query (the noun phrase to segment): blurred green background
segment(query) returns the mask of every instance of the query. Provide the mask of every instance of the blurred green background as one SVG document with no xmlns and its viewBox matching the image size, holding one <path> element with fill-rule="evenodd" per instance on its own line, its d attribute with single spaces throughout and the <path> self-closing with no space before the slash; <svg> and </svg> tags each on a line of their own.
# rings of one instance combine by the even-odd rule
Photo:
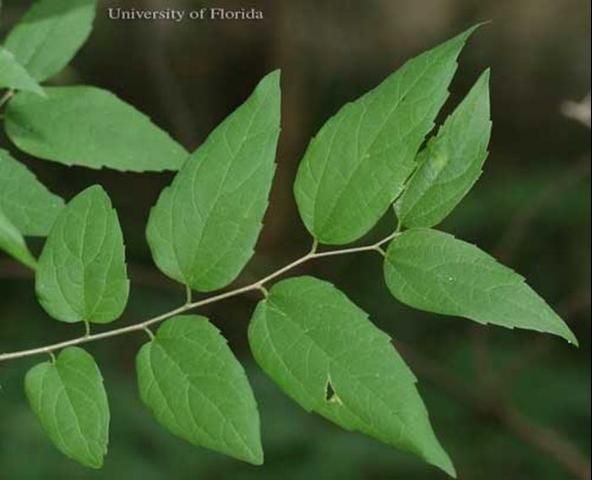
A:
<svg viewBox="0 0 592 480">
<path fill-rule="evenodd" d="M 483 178 L 441 228 L 479 245 L 524 275 L 574 329 L 582 346 L 576 350 L 557 338 L 529 332 L 480 327 L 464 320 L 419 313 L 397 303 L 388 293 L 382 281 L 380 260 L 372 256 L 338 257 L 302 267 L 299 271 L 329 279 L 340 287 L 388 333 L 415 372 L 436 431 L 455 462 L 461 480 L 589 479 L 590 460 L 590 129 L 562 114 L 562 103 L 583 98 L 590 89 L 590 2 L 586 0 L 479 0 L 251 1 L 113 0 L 100 2 L 93 35 L 70 67 L 54 80 L 57 84 L 94 84 L 111 90 L 146 113 L 190 150 L 199 145 L 211 130 L 245 98 L 266 71 L 282 68 L 283 114 L 276 180 L 257 254 L 236 284 L 244 284 L 305 253 L 311 243 L 296 211 L 291 187 L 296 168 L 311 135 L 343 104 L 374 86 L 406 59 L 442 41 L 479 20 L 493 20 L 469 41 L 444 114 L 450 111 L 485 67 L 492 66 L 493 139 Z M 65 458 L 50 445 L 26 404 L 21 383 L 25 372 L 43 357 L 0 364 L 0 479 L 341 479 L 443 479 L 443 474 L 413 458 L 356 434 L 345 432 L 293 404 L 256 368 L 246 344 L 246 328 L 256 300 L 248 295 L 202 309 L 229 339 L 232 348 L 245 364 L 260 406 L 266 461 L 263 467 L 251 467 L 182 442 L 159 427 L 139 402 L 134 377 L 134 355 L 146 338 L 140 334 L 87 345 L 102 367 L 110 398 L 112 414 L 110 449 L 103 471 L 88 471 Z M 172 174 L 128 174 L 65 167 L 25 157 L 0 136 L 0 144 L 25 163 L 54 191 L 68 198 L 92 183 L 104 184 L 120 214 L 127 245 L 132 292 L 127 314 L 117 324 L 130 324 L 174 307 L 184 299 L 184 289 L 156 272 L 143 234 L 148 212 Z M 0 351 L 10 351 L 78 336 L 83 328 L 52 321 L 35 302 L 31 275 L 0 253 Z M 107 19 L 107 7 L 166 8 L 237 7 L 254 5 L 264 11 L 264 21 L 152 22 L 120 22 Z M 30 2 L 3 1 L 2 34 L 18 19 Z M 393 219 L 388 215 L 370 237 L 378 238 L 392 229 Z M 31 242 L 37 253 L 43 242 Z"/>
</svg>

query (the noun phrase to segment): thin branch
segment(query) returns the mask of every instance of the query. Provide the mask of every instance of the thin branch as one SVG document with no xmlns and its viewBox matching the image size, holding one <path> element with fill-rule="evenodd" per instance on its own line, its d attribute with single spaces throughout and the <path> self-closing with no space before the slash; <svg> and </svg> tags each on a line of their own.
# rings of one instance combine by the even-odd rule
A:
<svg viewBox="0 0 592 480">
<path fill-rule="evenodd" d="M 319 252 L 313 255 L 314 258 L 320 258 L 333 256 L 338 255 L 374 251 L 378 252 L 380 248 L 380 243 L 370 245 L 361 247 L 356 247 L 338 250 Z"/>
<path fill-rule="evenodd" d="M 380 250 L 380 246 L 394 238 L 394 234 L 376 243 L 371 245 L 317 253 L 313 250 L 296 260 L 261 279 L 245 286 L 241 287 L 194 302 L 189 302 L 170 311 L 136 324 L 96 334 L 88 335 L 50 345 L 14 352 L 0 354 L 0 362 L 42 354 L 50 354 L 55 351 L 68 347 L 96 341 L 139 331 L 146 331 L 150 326 L 175 316 L 200 307 L 211 304 L 255 290 L 266 292 L 264 285 L 296 267 L 314 259 L 331 256 L 342 255 Z"/>
</svg>

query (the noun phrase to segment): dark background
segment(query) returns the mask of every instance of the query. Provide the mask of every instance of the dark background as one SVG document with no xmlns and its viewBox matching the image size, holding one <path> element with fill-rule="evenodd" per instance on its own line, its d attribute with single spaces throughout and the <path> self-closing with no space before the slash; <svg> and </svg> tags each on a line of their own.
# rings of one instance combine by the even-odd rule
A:
<svg viewBox="0 0 592 480">
<path fill-rule="evenodd" d="M 327 259 L 298 270 L 332 280 L 373 317 L 374 322 L 394 337 L 396 345 L 416 373 L 436 431 L 455 462 L 461 479 L 589 479 L 590 431 L 590 129 L 562 114 L 562 102 L 584 98 L 590 87 L 590 3 L 586 0 L 469 0 L 277 1 L 244 3 L 215 1 L 202 6 L 256 6 L 264 11 L 265 20 L 257 22 L 118 22 L 107 19 L 107 6 L 199 8 L 203 2 L 175 0 L 117 1 L 100 3 L 93 34 L 71 66 L 53 81 L 60 84 L 94 84 L 111 90 L 146 113 L 192 151 L 247 96 L 260 78 L 273 69 L 282 68 L 283 114 L 276 180 L 257 254 L 235 284 L 243 284 L 273 270 L 306 252 L 311 243 L 296 211 L 291 188 L 296 168 L 311 135 L 345 102 L 361 95 L 409 58 L 481 20 L 493 20 L 475 34 L 464 51 L 445 114 L 454 106 L 486 66 L 492 66 L 493 137 L 484 175 L 473 191 L 440 228 L 477 244 L 523 274 L 573 328 L 582 343 L 578 350 L 557 338 L 531 332 L 482 327 L 465 320 L 416 312 L 397 303 L 387 292 L 381 276 L 380 259 L 370 255 Z M 91 472 L 66 459 L 50 445 L 26 403 L 22 388 L 23 373 L 43 357 L 0 364 L 0 479 L 341 479 L 442 479 L 445 475 L 413 458 L 357 434 L 346 432 L 302 410 L 279 392 L 256 368 L 246 345 L 246 327 L 256 299 L 247 295 L 202 309 L 230 340 L 230 345 L 245 365 L 260 404 L 266 464 L 255 468 L 187 444 L 162 430 L 139 402 L 134 377 L 134 357 L 145 336 L 137 334 L 88 345 L 102 368 L 110 398 L 112 416 L 110 450 L 103 471 Z M 0 137 L 0 143 L 28 165 L 54 191 L 67 198 L 97 181 L 107 188 L 120 215 L 127 243 L 132 292 L 127 314 L 114 325 L 132 324 L 182 303 L 184 290 L 159 273 L 152 263 L 143 233 L 149 209 L 172 174 L 125 174 L 66 167 L 28 158 Z M 36 303 L 30 274 L 0 253 L 0 351 L 11 351 L 82 335 L 81 325 L 65 325 L 50 319 Z M 1 30 L 3 35 L 31 2 L 4 1 Z M 370 237 L 379 238 L 393 227 L 387 218 Z M 32 240 L 32 248 L 38 253 L 42 241 Z"/>
</svg>

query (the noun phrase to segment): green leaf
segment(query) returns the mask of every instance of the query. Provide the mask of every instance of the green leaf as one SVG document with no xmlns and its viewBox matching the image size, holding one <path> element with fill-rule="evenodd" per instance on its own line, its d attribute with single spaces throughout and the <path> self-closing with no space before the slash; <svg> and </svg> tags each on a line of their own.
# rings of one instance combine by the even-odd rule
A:
<svg viewBox="0 0 592 480">
<path fill-rule="evenodd" d="M 485 70 L 466 97 L 440 129 L 437 136 L 429 141 L 428 145 L 418 156 L 419 166 L 408 183 L 403 194 L 396 204 L 395 208 L 402 225 L 409 227 L 430 227 L 439 223 L 447 216 L 469 191 L 481 174 L 483 165 L 487 157 L 487 148 L 491 131 L 489 96 L 489 70 Z"/>
<path fill-rule="evenodd" d="M 95 14 L 95 0 L 39 0 L 30 8 L 21 20 L 7 36 L 4 46 L 13 53 L 18 62 L 25 67 L 32 77 L 39 81 L 43 81 L 57 73 L 65 67 L 85 41 L 90 34 Z"/>
<path fill-rule="evenodd" d="M 26 166 L 14 159 L 7 151 L 0 149 L 0 208 L 15 226 L 23 235 L 34 236 L 46 236 L 58 215 L 64 206 L 64 201 L 58 196 L 52 193 L 41 183 L 37 179 L 34 174 L 29 171 Z"/>
<path fill-rule="evenodd" d="M 210 291 L 224 287 L 233 281 L 251 257 L 260 232 L 275 168 L 274 162 L 280 122 L 280 100 L 279 71 L 275 71 L 264 78 L 245 102 L 211 133 L 203 145 L 191 155 L 170 186 L 164 190 L 151 212 L 147 228 L 147 239 L 157 266 L 168 276 L 199 291 Z"/>
<path fill-rule="evenodd" d="M 129 285 L 126 270 L 123 238 L 117 215 L 106 193 L 99 185 L 88 188 L 73 198 L 59 216 L 53 226 L 38 262 L 36 281 L 36 291 L 42 306 L 55 319 L 66 322 L 80 322 L 107 323 L 113 321 L 122 314 L 128 299 Z"/>
<path fill-rule="evenodd" d="M 108 402 L 101 374 L 92 356 L 82 349 L 75 347 L 71 347 L 62 351 L 54 362 L 44 362 L 32 368 L 27 374 L 25 380 L 25 390 L 30 404 L 46 433 L 54 444 L 62 453 L 85 466 L 92 468 L 101 468 L 107 451 L 110 414 Z"/>
<path fill-rule="evenodd" d="M 199 316 L 177 316 L 165 322 L 151 341 L 142 347 L 137 357 L 137 370 L 140 394 L 143 401 L 162 425 L 174 434 L 193 444 L 205 447 L 256 465 L 264 463 L 260 437 L 259 417 L 256 402 L 244 370 L 229 348 L 225 339 L 207 318 Z"/>
<path fill-rule="evenodd" d="M 4 251 L 30 268 L 35 269 L 36 267 L 36 261 L 30 252 L 21 233 L 11 222 L 3 212 L 2 208 L 0 208 L 0 251 Z"/>
<path fill-rule="evenodd" d="M 266 299 L 259 303 L 249 328 L 249 340 L 254 356 L 265 372 L 280 386 L 282 390 L 308 411 L 313 411 L 346 429 L 363 433 L 392 446 L 415 454 L 453 476 L 454 467 L 433 433 L 425 407 L 415 385 L 416 379 L 392 345 L 389 337 L 370 322 L 367 315 L 331 284 L 311 277 L 299 277 L 282 281 L 273 286 Z"/>
<path fill-rule="evenodd" d="M 42 96 L 44 96 L 43 90 L 37 82 L 33 79 L 22 65 L 20 65 L 11 52 L 0 46 L 0 88 L 6 88 L 33 92 Z"/>
<path fill-rule="evenodd" d="M 403 233 L 392 242 L 387 251 L 384 266 L 386 282 L 393 296 L 405 304 L 418 309 L 441 314 L 464 317 L 483 324 L 492 324 L 512 328 L 520 328 L 555 334 L 576 345 L 577 339 L 560 317 L 527 285 L 522 277 L 473 245 L 459 240 L 448 234 L 428 229 L 412 229 Z"/>
<path fill-rule="evenodd" d="M 295 195 L 301 217 L 311 234 L 321 242 L 327 244 L 345 244 L 360 238 L 372 228 L 402 191 L 404 183 L 415 167 L 416 154 L 426 135 L 432 130 L 435 118 L 448 95 L 448 86 L 456 70 L 456 60 L 466 40 L 476 26 L 441 45 L 409 61 L 377 87 L 354 102 L 346 105 L 324 125 L 310 144 L 300 165 L 295 185 Z"/>
<path fill-rule="evenodd" d="M 104 167 L 125 171 L 152 171 L 175 170 L 181 167 L 188 153 L 165 132 L 153 124 L 149 118 L 107 91 L 87 86 L 45 88 L 46 98 L 27 93 L 19 93 L 8 102 L 5 125 L 6 133 L 16 146 L 33 156 L 67 165 L 75 165 L 98 169 Z"/>
</svg>

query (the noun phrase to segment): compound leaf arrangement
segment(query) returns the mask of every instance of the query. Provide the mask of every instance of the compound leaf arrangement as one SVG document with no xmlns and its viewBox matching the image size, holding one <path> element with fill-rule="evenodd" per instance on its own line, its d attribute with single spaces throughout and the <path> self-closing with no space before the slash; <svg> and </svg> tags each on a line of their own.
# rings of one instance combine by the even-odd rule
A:
<svg viewBox="0 0 592 480">
<path fill-rule="evenodd" d="M 187 303 L 143 322 L 93 333 L 90 325 L 112 323 L 124 313 L 129 293 L 124 241 L 118 217 L 104 188 L 94 184 L 67 202 L 51 192 L 10 152 L 0 149 L 0 249 L 35 272 L 36 297 L 49 316 L 63 322 L 85 324 L 85 335 L 53 345 L 0 354 L 0 362 L 45 353 L 51 359 L 32 368 L 25 378 L 26 395 L 45 432 L 59 450 L 86 467 L 101 468 L 107 451 L 110 414 L 107 395 L 97 362 L 79 345 L 132 332 L 145 332 L 150 338 L 137 354 L 136 366 L 140 398 L 164 429 L 189 442 L 256 465 L 263 463 L 258 406 L 247 376 L 222 335 L 209 319 L 188 312 L 239 294 L 258 290 L 263 297 L 252 315 L 248 334 L 250 347 L 259 366 L 296 403 L 347 430 L 360 432 L 395 448 L 410 452 L 454 477 L 455 467 L 432 429 L 427 411 L 416 386 L 417 380 L 394 347 L 389 336 L 374 325 L 367 314 L 334 285 L 309 275 L 275 281 L 294 267 L 321 257 L 368 252 L 383 256 L 385 283 L 395 299 L 417 309 L 469 319 L 479 323 L 551 333 L 577 345 L 576 336 L 522 277 L 476 247 L 434 228 L 453 210 L 479 178 L 487 156 L 490 134 L 489 73 L 486 69 L 435 134 L 433 124 L 447 98 L 459 55 L 476 26 L 407 62 L 374 89 L 345 106 L 326 122 L 305 151 L 293 190 L 301 218 L 314 240 L 311 252 L 257 281 L 192 302 L 191 291 L 214 292 L 231 285 L 252 257 L 261 230 L 276 166 L 275 159 L 280 129 L 280 71 L 274 71 L 261 80 L 249 98 L 214 129 L 202 145 L 191 154 L 143 114 L 109 92 L 90 86 L 46 87 L 39 85 L 66 66 L 90 33 L 96 6 L 94 0 L 38 0 L 0 45 L 0 84 L 5 132 L 16 148 L 39 159 L 70 165 L 140 172 L 170 170 L 178 172 L 152 209 L 145 234 L 157 268 L 187 289 Z M 396 212 L 392 234 L 371 245 L 322 249 L 319 245 L 346 245 L 366 235 L 388 211 Z M 25 244 L 28 236 L 48 237 L 38 259 Z"/>
</svg>

